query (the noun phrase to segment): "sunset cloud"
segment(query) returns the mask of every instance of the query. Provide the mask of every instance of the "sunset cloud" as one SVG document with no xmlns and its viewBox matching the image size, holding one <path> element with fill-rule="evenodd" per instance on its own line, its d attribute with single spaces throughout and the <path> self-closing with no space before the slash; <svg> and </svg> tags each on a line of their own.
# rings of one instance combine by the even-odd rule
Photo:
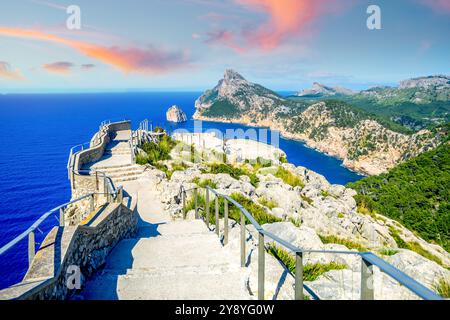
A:
<svg viewBox="0 0 450 320">
<path fill-rule="evenodd" d="M 309 25 L 321 16 L 337 11 L 348 5 L 348 1 L 320 0 L 316 0 L 312 1 L 308 0 L 234 0 L 239 4 L 244 6 L 251 10 L 265 13 L 269 18 L 254 31 L 247 32 L 247 38 L 252 45 L 260 48 L 265 51 L 270 51 L 276 47 L 289 37 L 297 35 L 301 35 L 308 31 Z"/>
<path fill-rule="evenodd" d="M 439 12 L 450 13 L 450 0 L 417 0 L 421 3 L 433 9 L 434 11 Z"/>
<path fill-rule="evenodd" d="M 85 71 L 90 70 L 91 70 L 96 67 L 95 66 L 94 64 L 82 64 L 81 67 L 82 70 L 87 70 Z"/>
<path fill-rule="evenodd" d="M 21 73 L 20 70 L 14 70 L 9 63 L 4 61 L 0 61 L 0 78 L 5 78 L 11 80 L 23 80 L 25 79 Z"/>
<path fill-rule="evenodd" d="M 65 62 L 61 61 L 62 62 L 57 62 L 48 64 L 44 64 L 43 67 L 46 71 L 53 73 L 65 75 L 69 74 L 71 72 L 71 68 L 75 65 L 69 62 Z"/>
<path fill-rule="evenodd" d="M 240 20 L 241 30 L 236 31 L 220 29 L 213 32 L 208 33 L 208 39 L 205 43 L 214 44 L 221 44 L 242 53 L 251 49 L 258 49 L 262 51 L 270 51 L 275 49 L 295 36 L 303 36 L 311 34 L 312 27 L 312 23 L 323 16 L 341 11 L 347 8 L 354 3 L 354 0 L 272 0 L 233 0 L 237 5 L 246 10 L 252 11 L 256 13 L 260 13 L 264 16 L 262 22 L 255 23 L 245 19 Z M 222 14 L 214 14 L 210 13 L 207 15 L 217 23 L 224 19 Z"/>
<path fill-rule="evenodd" d="M 61 44 L 69 47 L 87 56 L 112 66 L 125 73 L 137 72 L 142 73 L 155 74 L 164 73 L 181 67 L 187 64 L 188 59 L 186 53 L 182 52 L 170 52 L 152 47 L 145 48 L 125 47 L 114 46 L 110 47 L 102 46 L 82 41 L 73 40 L 38 31 L 31 30 L 0 27 L 0 35 L 18 38 L 25 38 Z"/>
</svg>

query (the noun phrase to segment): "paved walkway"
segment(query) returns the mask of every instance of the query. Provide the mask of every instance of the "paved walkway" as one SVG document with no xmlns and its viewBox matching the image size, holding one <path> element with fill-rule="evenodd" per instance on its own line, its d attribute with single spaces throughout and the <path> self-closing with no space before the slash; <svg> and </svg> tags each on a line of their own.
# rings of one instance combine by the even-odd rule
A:
<svg viewBox="0 0 450 320">
<path fill-rule="evenodd" d="M 138 212 L 140 217 L 138 234 L 136 238 L 123 240 L 114 249 L 107 259 L 105 267 L 87 282 L 86 286 L 82 293 L 83 299 L 169 299 L 190 300 L 213 299 L 219 300 L 242 299 L 251 299 L 245 284 L 245 274 L 230 253 L 222 247 L 215 233 L 208 231 L 204 223 L 199 220 L 193 221 L 171 220 L 170 216 L 164 212 L 163 207 L 159 200 L 157 191 L 153 190 L 150 181 L 143 178 L 122 182 L 125 191 L 134 197 L 138 197 Z M 117 155 L 113 154 L 109 163 L 113 163 Z M 100 165 L 106 167 L 105 162 Z"/>
</svg>

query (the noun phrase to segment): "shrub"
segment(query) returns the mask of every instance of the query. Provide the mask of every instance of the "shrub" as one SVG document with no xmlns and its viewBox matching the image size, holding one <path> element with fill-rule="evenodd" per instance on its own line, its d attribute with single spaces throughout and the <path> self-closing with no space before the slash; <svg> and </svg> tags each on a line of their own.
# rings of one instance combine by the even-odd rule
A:
<svg viewBox="0 0 450 320">
<path fill-rule="evenodd" d="M 293 187 L 297 187 L 298 186 L 302 188 L 304 187 L 304 184 L 302 180 L 298 177 L 282 167 L 279 167 L 275 175 L 277 177 L 283 180 L 283 182 Z"/>
<path fill-rule="evenodd" d="M 213 180 L 209 179 L 204 179 L 200 181 L 198 178 L 197 182 L 192 181 L 195 183 L 200 187 L 202 188 L 206 188 L 208 186 L 213 189 L 216 189 L 217 187 L 217 185 Z"/>
<path fill-rule="evenodd" d="M 442 297 L 447 299 L 450 298 L 450 283 L 448 279 L 442 278 L 434 285 L 434 290 Z"/>
<path fill-rule="evenodd" d="M 320 263 L 310 264 L 305 264 L 303 267 L 303 281 L 313 281 L 323 274 L 329 271 L 334 270 L 338 270 L 347 269 L 346 265 L 333 262 L 325 264 Z M 290 254 L 284 249 L 279 248 L 279 247 L 272 243 L 268 244 L 268 252 L 283 263 L 287 268 L 290 272 L 295 273 L 296 267 L 296 262 L 294 256 Z"/>
<path fill-rule="evenodd" d="M 144 164 L 143 161 L 150 164 L 155 166 L 157 162 L 164 160 L 170 160 L 170 153 L 173 148 L 176 144 L 176 142 L 172 140 L 170 136 L 165 135 L 160 138 L 159 143 L 148 142 L 142 145 L 142 149 L 146 152 L 147 156 L 145 158 L 140 156 L 140 164 Z"/>
<path fill-rule="evenodd" d="M 308 197 L 304 195 L 300 195 L 301 199 L 305 201 L 310 205 L 312 205 L 314 201 L 309 197 Z"/>
<path fill-rule="evenodd" d="M 297 218 L 298 219 L 292 218 L 294 217 L 289 217 L 289 221 L 295 226 L 299 228 L 301 227 L 301 220 Z"/>
<path fill-rule="evenodd" d="M 253 217 L 257 222 L 261 225 L 268 223 L 281 222 L 281 219 L 268 213 L 265 208 L 255 203 L 250 199 L 238 193 L 233 193 L 230 197 L 237 202 L 243 206 Z M 230 203 L 229 204 L 229 219 L 234 220 L 240 223 L 240 210 Z M 209 219 L 210 223 L 215 224 L 215 201 L 210 198 L 209 209 L 210 214 Z M 198 192 L 198 206 L 204 208 L 205 208 L 206 201 L 205 192 Z M 224 217 L 224 199 L 221 197 L 218 198 L 219 212 L 219 217 Z M 195 198 L 191 197 L 186 204 L 186 209 L 187 211 L 191 210 L 195 208 Z M 206 210 L 200 212 L 206 218 Z M 248 224 L 250 223 L 247 218 L 244 223 Z"/>
<path fill-rule="evenodd" d="M 419 243 L 415 242 L 406 242 L 400 237 L 399 233 L 396 229 L 391 226 L 390 225 L 389 230 L 391 235 L 399 248 L 407 249 L 415 252 L 420 255 L 441 265 L 442 265 L 442 260 L 439 258 L 435 256 L 423 248 Z"/>
<path fill-rule="evenodd" d="M 322 235 L 318 235 L 323 243 L 326 244 L 330 243 L 337 244 L 345 245 L 347 248 L 351 249 L 355 249 L 361 252 L 365 252 L 369 251 L 362 245 L 353 241 L 342 238 L 332 235 L 326 236 Z"/>
<path fill-rule="evenodd" d="M 276 201 L 270 200 L 265 197 L 262 197 L 258 200 L 261 205 L 267 207 L 267 208 L 272 209 L 276 207 L 278 207 L 278 205 Z"/>
<path fill-rule="evenodd" d="M 249 172 L 247 170 L 240 168 L 234 167 L 228 164 L 222 163 L 212 163 L 207 170 L 202 170 L 203 173 L 207 173 L 216 174 L 223 173 L 228 174 L 235 179 L 239 179 L 240 177 L 244 175 L 249 176 L 251 184 L 256 187 L 259 182 L 259 180 L 256 175 L 256 174 Z"/>
<path fill-rule="evenodd" d="M 398 253 L 398 250 L 387 248 L 383 248 L 379 250 L 379 253 L 382 255 L 388 256 L 392 256 Z"/>
</svg>

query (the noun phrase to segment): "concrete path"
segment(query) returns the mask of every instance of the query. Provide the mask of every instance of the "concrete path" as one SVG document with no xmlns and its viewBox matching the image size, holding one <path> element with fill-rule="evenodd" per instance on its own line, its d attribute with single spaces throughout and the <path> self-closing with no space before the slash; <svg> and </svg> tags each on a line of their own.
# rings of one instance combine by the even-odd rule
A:
<svg viewBox="0 0 450 320">
<path fill-rule="evenodd" d="M 164 211 L 156 190 L 153 189 L 150 181 L 142 178 L 122 183 L 125 191 L 138 199 L 138 212 L 140 217 L 138 234 L 136 238 L 123 240 L 114 248 L 107 260 L 105 267 L 89 280 L 81 294 L 84 299 L 169 299 L 190 300 L 213 299 L 219 300 L 246 299 L 251 299 L 245 284 L 245 276 L 235 258 L 231 257 L 229 252 L 222 247 L 215 233 L 208 231 L 204 223 L 199 220 L 193 221 L 171 220 L 170 216 Z M 114 159 L 116 155 L 110 156 Z"/>
</svg>

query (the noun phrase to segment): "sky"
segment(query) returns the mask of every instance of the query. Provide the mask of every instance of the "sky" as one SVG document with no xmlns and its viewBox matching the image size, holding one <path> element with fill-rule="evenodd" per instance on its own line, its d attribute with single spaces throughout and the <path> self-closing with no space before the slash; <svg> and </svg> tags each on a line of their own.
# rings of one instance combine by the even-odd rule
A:
<svg viewBox="0 0 450 320">
<path fill-rule="evenodd" d="M 2 0 L 0 12 L 0 92 L 43 92 L 126 91 L 202 91 L 215 86 L 227 68 L 232 68 L 249 80 L 275 90 L 295 91 L 310 87 L 314 81 L 333 86 L 338 85 L 360 90 L 376 85 L 395 85 L 401 80 L 413 77 L 450 73 L 450 0 L 193 0 L 85 0 L 81 1 L 33 0 Z M 366 11 L 371 4 L 380 7 L 381 29 L 369 30 L 366 22 L 371 14 Z M 80 9 L 80 29 L 68 28 L 67 23 L 75 21 L 66 9 L 74 5 Z"/>
</svg>

